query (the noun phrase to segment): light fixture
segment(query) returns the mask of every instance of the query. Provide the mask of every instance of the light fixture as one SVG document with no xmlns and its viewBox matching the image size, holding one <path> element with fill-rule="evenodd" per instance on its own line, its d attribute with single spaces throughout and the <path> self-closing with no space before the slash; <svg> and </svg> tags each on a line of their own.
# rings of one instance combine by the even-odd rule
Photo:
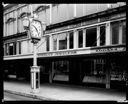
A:
<svg viewBox="0 0 128 104">
<path fill-rule="evenodd" d="M 29 30 L 29 26 L 30 22 L 28 18 L 29 17 L 24 17 L 23 20 L 23 25 L 25 30 Z"/>
</svg>

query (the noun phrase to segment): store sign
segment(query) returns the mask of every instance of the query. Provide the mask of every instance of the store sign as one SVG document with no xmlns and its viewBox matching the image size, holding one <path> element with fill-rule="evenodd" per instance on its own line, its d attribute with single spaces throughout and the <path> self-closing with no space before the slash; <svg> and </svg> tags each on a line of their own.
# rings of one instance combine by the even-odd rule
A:
<svg viewBox="0 0 128 104">
<path fill-rule="evenodd" d="M 120 47 L 116 48 L 110 48 L 100 49 L 96 49 L 96 52 L 114 52 L 121 51 L 125 51 L 127 49 L 124 47 Z"/>
<path fill-rule="evenodd" d="M 80 55 L 85 54 L 91 54 L 100 53 L 113 52 L 125 51 L 127 49 L 124 47 L 117 47 L 119 48 L 116 47 L 114 48 L 106 48 L 102 49 L 104 48 L 100 49 L 93 49 L 95 50 L 88 49 L 82 50 L 84 49 L 80 50 L 76 50 L 68 51 L 54 52 L 44 53 L 39 54 L 39 56 L 47 57 L 56 56 L 60 56 L 73 55 L 78 55 L 82 54 Z"/>
<path fill-rule="evenodd" d="M 52 56 L 59 56 L 72 55 L 76 54 L 76 51 L 67 51 L 65 52 L 60 52 L 48 53 L 44 53 L 40 55 L 43 56 L 49 56 L 47 57 Z"/>
</svg>

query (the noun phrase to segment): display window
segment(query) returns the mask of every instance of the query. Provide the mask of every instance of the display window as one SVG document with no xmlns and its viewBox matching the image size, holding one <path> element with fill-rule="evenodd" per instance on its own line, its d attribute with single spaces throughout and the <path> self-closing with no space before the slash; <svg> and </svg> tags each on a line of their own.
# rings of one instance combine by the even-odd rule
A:
<svg viewBox="0 0 128 104">
<path fill-rule="evenodd" d="M 118 81 L 126 81 L 126 63 L 124 62 L 120 59 L 121 60 L 115 60 L 112 62 L 111 63 L 111 69 L 110 73 L 111 77 L 111 80 Z M 124 65 L 124 63 L 125 63 L 125 64 Z"/>
<path fill-rule="evenodd" d="M 105 83 L 106 76 L 105 75 L 105 60 L 103 59 L 95 59 L 91 60 L 84 60 L 83 63 L 84 61 L 83 65 L 84 63 L 83 67 L 84 66 L 82 70 L 83 70 L 82 73 L 86 73 L 85 74 L 83 78 L 83 82 L 87 83 L 85 82 L 90 83 Z"/>
<path fill-rule="evenodd" d="M 58 61 L 54 61 L 53 63 L 53 67 L 52 65 L 53 69 L 52 68 L 53 72 L 53 80 L 57 80 L 68 81 L 69 79 L 69 74 L 68 76 L 69 70 L 69 61 L 64 60 L 60 60 Z"/>
</svg>

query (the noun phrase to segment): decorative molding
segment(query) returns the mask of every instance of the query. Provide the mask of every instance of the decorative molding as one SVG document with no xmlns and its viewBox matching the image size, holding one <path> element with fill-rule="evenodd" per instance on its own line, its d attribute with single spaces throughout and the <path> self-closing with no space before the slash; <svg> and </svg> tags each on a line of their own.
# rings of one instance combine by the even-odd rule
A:
<svg viewBox="0 0 128 104">
<path fill-rule="evenodd" d="M 19 19 L 24 18 L 26 16 L 30 16 L 32 14 L 28 12 L 24 12 L 20 14 L 18 18 Z"/>
<path fill-rule="evenodd" d="M 35 9 L 34 13 L 38 13 L 50 7 L 48 6 L 43 6 L 45 5 L 41 6 L 40 6 Z"/>
<path fill-rule="evenodd" d="M 12 22 L 16 20 L 16 18 L 10 18 L 5 22 L 8 23 Z"/>
</svg>

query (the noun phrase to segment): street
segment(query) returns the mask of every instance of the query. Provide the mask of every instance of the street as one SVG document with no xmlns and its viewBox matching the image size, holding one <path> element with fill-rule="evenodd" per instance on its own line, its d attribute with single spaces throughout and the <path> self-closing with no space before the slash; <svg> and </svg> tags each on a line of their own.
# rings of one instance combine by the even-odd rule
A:
<svg viewBox="0 0 128 104">
<path fill-rule="evenodd" d="M 27 97 L 22 96 L 9 93 L 5 92 L 4 93 L 4 100 L 7 101 L 38 101 L 40 99 L 35 99 Z"/>
</svg>

